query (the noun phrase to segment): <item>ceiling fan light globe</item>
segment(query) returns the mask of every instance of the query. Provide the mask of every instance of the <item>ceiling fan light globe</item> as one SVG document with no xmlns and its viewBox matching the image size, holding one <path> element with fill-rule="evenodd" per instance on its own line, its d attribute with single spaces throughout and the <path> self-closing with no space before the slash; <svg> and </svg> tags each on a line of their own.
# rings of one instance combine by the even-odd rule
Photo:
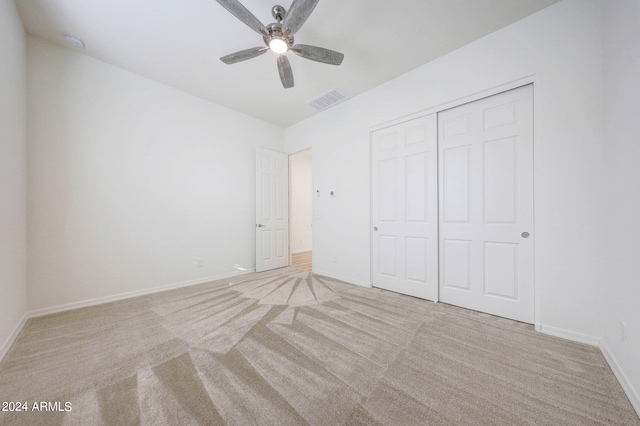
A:
<svg viewBox="0 0 640 426">
<path fill-rule="evenodd" d="M 269 48 L 276 53 L 281 54 L 285 53 L 288 49 L 288 44 L 282 39 L 278 38 L 274 38 L 269 41 Z"/>
</svg>

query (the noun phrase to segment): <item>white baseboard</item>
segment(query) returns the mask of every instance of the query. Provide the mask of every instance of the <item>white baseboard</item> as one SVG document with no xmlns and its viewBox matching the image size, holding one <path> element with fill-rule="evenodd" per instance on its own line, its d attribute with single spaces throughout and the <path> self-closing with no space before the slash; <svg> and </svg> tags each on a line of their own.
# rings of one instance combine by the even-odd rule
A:
<svg viewBox="0 0 640 426">
<path fill-rule="evenodd" d="M 598 347 L 600 343 L 600 337 L 580 333 L 573 331 L 555 327 L 542 324 L 536 324 L 535 326 L 536 330 L 544 334 L 562 338 L 576 342 Z"/>
<path fill-rule="evenodd" d="M 324 276 L 351 284 L 352 284 L 368 288 L 372 288 L 371 283 L 362 281 L 356 280 L 352 278 L 344 277 L 337 275 L 324 272 L 323 271 L 313 270 L 313 273 L 317 275 Z"/>
<path fill-rule="evenodd" d="M 2 361 L 7 353 L 8 353 L 11 347 L 20 333 L 23 329 L 27 322 L 29 318 L 28 314 L 25 314 L 16 326 L 12 331 L 0 348 L 0 361 Z"/>
<path fill-rule="evenodd" d="M 631 382 L 625 374 L 604 341 L 601 340 L 600 349 L 604 357 L 617 379 L 626 394 L 639 417 L 640 417 L 640 393 L 636 390 Z"/>
<path fill-rule="evenodd" d="M 140 296 L 157 293 L 169 290 L 181 288 L 229 278 L 255 272 L 255 270 L 250 270 L 246 271 L 240 271 L 197 279 L 156 287 L 108 296 L 46 308 L 31 311 L 27 313 L 28 318 L 33 318 L 71 310 L 81 308 L 93 306 L 111 302 L 118 301 Z"/>
</svg>

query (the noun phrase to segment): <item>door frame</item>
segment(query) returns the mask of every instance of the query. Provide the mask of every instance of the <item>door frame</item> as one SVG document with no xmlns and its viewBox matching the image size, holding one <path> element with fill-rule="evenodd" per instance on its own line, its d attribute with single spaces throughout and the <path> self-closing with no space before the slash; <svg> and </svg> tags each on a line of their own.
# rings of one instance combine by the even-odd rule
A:
<svg viewBox="0 0 640 426">
<path fill-rule="evenodd" d="M 369 173 L 370 191 L 370 214 L 369 221 L 370 225 L 369 236 L 370 258 L 370 281 L 368 285 L 372 286 L 373 278 L 373 237 L 373 189 L 373 136 L 374 132 L 380 130 L 432 114 L 436 114 L 440 112 L 524 86 L 531 84 L 533 93 L 533 161 L 534 165 L 533 190 L 533 232 L 535 236 L 536 222 L 536 172 L 536 138 L 538 122 L 535 118 L 537 114 L 537 76 L 533 74 L 501 85 L 496 86 L 462 97 L 458 98 L 424 110 L 370 127 L 369 132 L 369 161 L 370 169 Z M 536 281 L 536 247 L 534 238 L 534 249 L 533 270 L 532 277 L 534 290 L 534 326 L 536 331 L 541 331 L 540 316 L 540 293 Z"/>
<path fill-rule="evenodd" d="M 292 257 L 293 253 L 291 248 L 292 246 L 292 238 L 293 236 L 291 231 L 292 209 L 291 187 L 292 183 L 291 166 L 291 156 L 298 154 L 305 151 L 311 151 L 311 186 L 313 191 L 314 176 L 313 169 L 314 171 L 313 162 L 313 147 L 308 147 L 294 152 L 288 153 L 288 165 L 289 169 L 288 172 L 289 176 L 288 185 L 289 199 L 288 197 L 289 222 L 288 226 L 289 230 L 289 266 L 292 266 Z M 311 200 L 311 220 L 313 225 L 314 213 L 314 198 L 313 193 L 310 194 Z M 314 229 L 312 225 L 311 246 L 311 250 L 313 254 L 314 236 Z M 312 269 L 313 267 L 313 261 L 312 263 Z"/>
</svg>

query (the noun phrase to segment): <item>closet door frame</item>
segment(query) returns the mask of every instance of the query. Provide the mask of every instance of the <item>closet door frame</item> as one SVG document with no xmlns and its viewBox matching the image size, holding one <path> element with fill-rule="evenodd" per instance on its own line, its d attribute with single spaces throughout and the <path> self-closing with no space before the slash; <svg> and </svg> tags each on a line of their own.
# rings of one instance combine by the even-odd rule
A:
<svg viewBox="0 0 640 426">
<path fill-rule="evenodd" d="M 444 102 L 434 107 L 376 125 L 370 128 L 370 165 L 373 164 L 372 148 L 373 144 L 372 138 L 373 132 L 422 117 L 441 112 L 462 105 L 505 92 L 514 89 L 531 84 L 533 91 L 533 112 L 534 120 L 533 124 L 534 142 L 534 210 L 536 197 L 535 180 L 535 163 L 536 165 L 535 136 L 537 134 L 536 107 L 537 90 L 536 87 L 537 75 L 531 75 L 513 81 L 468 95 L 464 95 L 450 101 Z M 540 292 L 536 286 L 535 273 L 535 262 L 534 265 L 533 273 L 534 293 L 534 326 L 537 331 L 541 331 L 541 324 L 539 323 L 540 313 Z M 370 282 L 373 282 L 373 228 L 375 225 L 373 223 L 373 185 L 370 185 L 370 199 L 371 203 L 370 220 L 371 225 L 370 232 L 370 257 L 371 261 L 370 276 Z M 373 169 L 371 166 L 370 173 L 370 182 L 373 182 Z M 534 228 L 535 226 L 535 209 L 534 211 Z M 534 263 L 535 261 L 535 246 L 534 248 Z"/>
</svg>

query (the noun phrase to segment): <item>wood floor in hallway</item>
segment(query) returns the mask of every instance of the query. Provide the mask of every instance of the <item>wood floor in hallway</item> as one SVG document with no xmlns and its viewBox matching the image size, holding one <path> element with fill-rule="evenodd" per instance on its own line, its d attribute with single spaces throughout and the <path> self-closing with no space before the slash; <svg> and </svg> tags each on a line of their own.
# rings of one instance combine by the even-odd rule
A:
<svg viewBox="0 0 640 426">
<path fill-rule="evenodd" d="M 305 271 L 310 272 L 312 271 L 312 251 L 305 251 L 307 252 L 292 253 L 292 267 Z"/>
</svg>

